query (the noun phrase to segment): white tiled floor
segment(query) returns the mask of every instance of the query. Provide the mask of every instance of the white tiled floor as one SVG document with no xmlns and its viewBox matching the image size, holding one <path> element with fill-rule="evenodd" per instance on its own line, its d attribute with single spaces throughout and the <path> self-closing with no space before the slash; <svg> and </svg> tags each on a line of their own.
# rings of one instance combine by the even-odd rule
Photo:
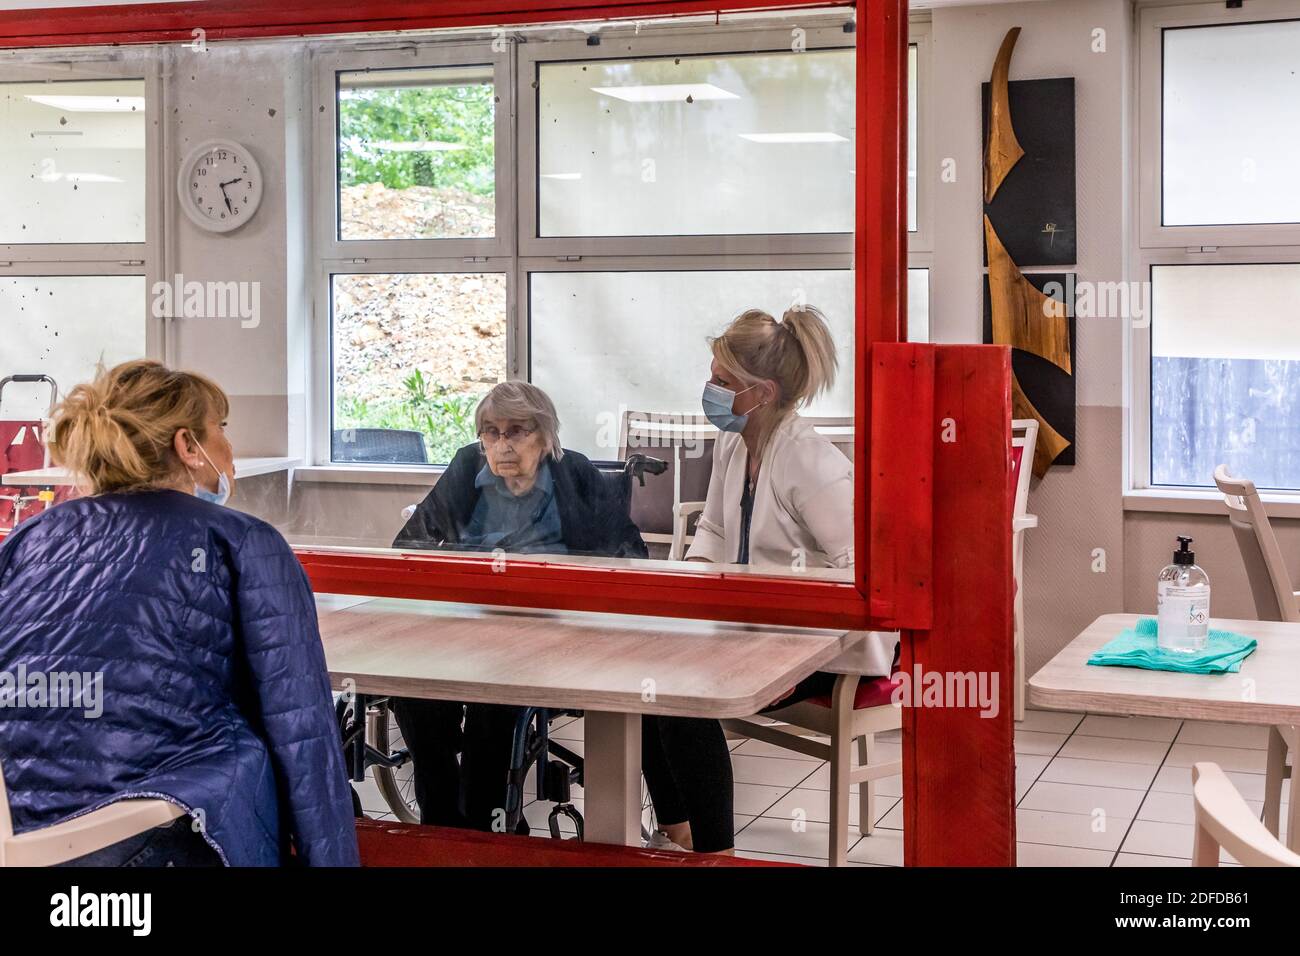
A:
<svg viewBox="0 0 1300 956">
<path fill-rule="evenodd" d="M 1030 710 L 1016 728 L 1018 862 L 1026 866 L 1188 866 L 1192 848 L 1191 764 L 1207 759 L 1219 763 L 1256 812 L 1262 812 L 1267 728 L 1140 717 L 1130 718 Z M 829 768 L 825 763 L 757 741 L 732 741 L 737 856 L 825 866 L 829 827 Z M 875 805 L 876 830 L 869 838 L 858 834 L 858 799 L 852 799 L 849 859 L 853 865 L 902 865 L 902 780 L 896 776 L 877 781 Z M 374 785 L 370 780 L 359 788 L 367 815 L 392 818 Z M 555 724 L 553 736 L 581 753 L 582 720 Z M 525 807 L 534 836 L 545 836 L 549 806 L 533 801 Z M 879 760 L 897 759 L 900 746 L 897 732 L 878 736 Z M 1282 818 L 1285 822 L 1289 782 L 1284 784 Z M 573 802 L 582 809 L 581 789 Z"/>
</svg>

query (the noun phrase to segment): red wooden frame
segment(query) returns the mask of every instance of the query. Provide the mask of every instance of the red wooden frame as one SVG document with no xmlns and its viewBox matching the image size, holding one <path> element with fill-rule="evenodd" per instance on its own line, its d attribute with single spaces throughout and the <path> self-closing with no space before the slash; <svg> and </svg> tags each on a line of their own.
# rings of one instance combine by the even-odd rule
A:
<svg viewBox="0 0 1300 956">
<path fill-rule="evenodd" d="M 877 587 L 868 599 L 870 473 L 857 469 L 855 521 L 856 574 L 854 582 L 817 582 L 791 577 L 734 576 L 597 569 L 556 562 L 494 564 L 486 558 L 447 555 L 367 554 L 308 548 L 297 551 L 315 587 L 322 591 L 472 602 L 500 603 L 570 610 L 595 609 L 713 619 L 829 627 L 893 627 L 916 622 L 897 616 L 893 594 Z M 189 41 L 195 28 L 202 27 L 208 40 L 473 25 L 696 14 L 745 9 L 840 5 L 835 3 L 802 4 L 788 0 L 742 0 L 733 4 L 688 0 L 610 3 L 593 0 L 226 0 L 210 2 L 0 11 L 0 47 Z M 865 359 L 871 343 L 898 341 L 905 295 L 905 184 L 906 0 L 885 0 L 863 7 L 857 47 L 857 91 L 860 134 L 857 139 L 856 336 L 858 357 L 855 409 L 858 422 L 870 421 L 870 378 Z M 857 461 L 868 460 L 868 428 L 857 428 Z"/>
<path fill-rule="evenodd" d="M 855 256 L 856 355 L 855 581 L 847 584 L 776 578 L 583 568 L 555 563 L 510 562 L 501 574 L 485 559 L 427 555 L 368 555 L 312 549 L 298 552 L 317 591 L 788 624 L 904 630 L 903 669 L 995 672 L 1002 678 L 998 713 L 986 720 L 969 707 L 904 708 L 905 862 L 909 864 L 1007 865 L 1014 862 L 1014 778 L 1011 739 L 1011 595 L 1009 463 L 1010 382 L 1008 349 L 989 346 L 901 345 L 906 299 L 905 139 L 907 0 L 865 0 L 857 5 L 857 164 Z M 200 26 L 208 40 L 662 16 L 849 4 L 779 0 L 644 0 L 207 0 L 202 2 L 0 11 L 0 48 L 189 41 Z M 939 438 L 944 419 L 951 419 L 958 437 L 954 443 Z"/>
</svg>

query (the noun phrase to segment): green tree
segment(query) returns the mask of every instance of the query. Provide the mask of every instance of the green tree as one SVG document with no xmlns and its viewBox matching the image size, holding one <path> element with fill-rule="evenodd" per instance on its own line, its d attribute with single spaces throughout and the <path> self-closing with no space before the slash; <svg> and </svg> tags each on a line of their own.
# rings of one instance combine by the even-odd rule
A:
<svg viewBox="0 0 1300 956">
<path fill-rule="evenodd" d="M 491 195 L 494 188 L 494 88 L 489 84 L 457 86 L 437 86 L 391 89 L 357 89 L 341 91 L 339 105 L 339 135 L 340 185 L 344 187 L 379 182 L 392 190 L 419 186 L 460 190 L 479 195 Z M 410 151 L 386 148 L 384 144 L 421 142 L 453 143 L 460 148 L 444 150 Z"/>
</svg>

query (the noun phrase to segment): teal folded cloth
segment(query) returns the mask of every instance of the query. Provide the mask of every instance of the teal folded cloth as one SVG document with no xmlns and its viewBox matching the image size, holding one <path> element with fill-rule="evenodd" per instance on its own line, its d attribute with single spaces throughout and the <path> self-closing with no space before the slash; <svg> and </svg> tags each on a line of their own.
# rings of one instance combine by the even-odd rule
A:
<svg viewBox="0 0 1300 956">
<path fill-rule="evenodd" d="M 1238 633 L 1210 628 L 1205 646 L 1197 653 L 1180 653 L 1161 649 L 1157 642 L 1157 620 L 1153 618 L 1140 618 L 1134 628 L 1126 629 L 1092 655 L 1087 661 L 1088 665 L 1107 666 L 1123 666 L 1203 674 L 1234 672 L 1240 671 L 1241 662 L 1255 650 L 1257 643 L 1254 639 Z"/>
</svg>

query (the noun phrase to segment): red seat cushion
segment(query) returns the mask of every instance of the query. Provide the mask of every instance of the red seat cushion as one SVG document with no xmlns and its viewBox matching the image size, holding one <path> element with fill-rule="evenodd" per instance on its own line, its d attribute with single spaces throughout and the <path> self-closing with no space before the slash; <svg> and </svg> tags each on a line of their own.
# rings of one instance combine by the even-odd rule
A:
<svg viewBox="0 0 1300 956">
<path fill-rule="evenodd" d="M 859 681 L 855 694 L 854 709 L 866 709 L 891 704 L 894 691 L 900 686 L 901 680 L 897 674 L 891 678 L 881 677 L 863 679 Z M 830 695 L 822 695 L 817 697 L 809 698 L 809 702 L 829 708 L 832 704 Z"/>
</svg>

